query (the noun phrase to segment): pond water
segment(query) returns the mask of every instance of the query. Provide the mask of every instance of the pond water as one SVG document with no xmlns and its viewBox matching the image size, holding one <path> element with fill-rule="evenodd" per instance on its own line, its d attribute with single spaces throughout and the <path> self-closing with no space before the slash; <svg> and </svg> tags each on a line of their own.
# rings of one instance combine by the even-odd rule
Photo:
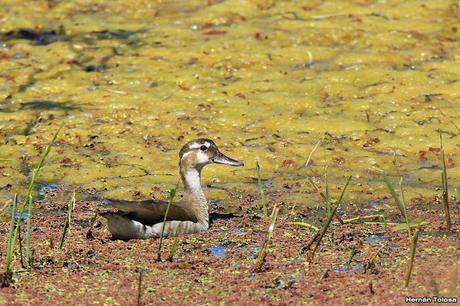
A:
<svg viewBox="0 0 460 306">
<path fill-rule="evenodd" d="M 459 186 L 460 68 L 459 4 L 447 1 L 260 1 L 111 1 L 47 1 L 30 3 L 22 1 L 3 1 L 0 26 L 0 200 L 5 201 L 15 193 L 24 193 L 32 167 L 37 165 L 40 155 L 62 122 L 64 127 L 40 177 L 40 183 L 78 187 L 110 197 L 132 198 L 134 194 L 146 197 L 172 187 L 177 181 L 178 150 L 186 141 L 199 137 L 213 138 L 225 154 L 245 161 L 245 168 L 206 167 L 202 182 L 224 187 L 205 190 L 209 198 L 229 200 L 227 190 L 243 195 L 257 192 L 254 179 L 256 158 L 260 161 L 263 179 L 269 180 L 268 197 L 278 191 L 276 201 L 299 207 L 317 205 L 319 198 L 305 182 L 307 177 L 314 176 L 316 181 L 327 171 L 334 197 L 349 174 L 354 176 L 344 202 L 364 205 L 388 195 L 380 174 L 382 169 L 392 176 L 403 176 L 408 198 L 440 194 L 434 189 L 441 186 L 439 133 L 443 134 L 451 190 Z M 323 137 L 323 142 L 314 154 L 310 167 L 302 167 L 315 144 Z"/>
</svg>

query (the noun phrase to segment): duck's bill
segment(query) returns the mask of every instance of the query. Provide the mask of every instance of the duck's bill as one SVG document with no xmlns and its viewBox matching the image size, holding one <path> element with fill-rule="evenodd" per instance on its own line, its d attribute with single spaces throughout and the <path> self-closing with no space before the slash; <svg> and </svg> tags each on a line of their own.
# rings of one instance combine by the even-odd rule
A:
<svg viewBox="0 0 460 306">
<path fill-rule="evenodd" d="M 240 161 L 232 159 L 233 158 L 228 157 L 223 154 L 219 152 L 217 156 L 212 160 L 213 162 L 219 164 L 223 164 L 233 166 L 244 166 L 244 163 Z"/>
</svg>

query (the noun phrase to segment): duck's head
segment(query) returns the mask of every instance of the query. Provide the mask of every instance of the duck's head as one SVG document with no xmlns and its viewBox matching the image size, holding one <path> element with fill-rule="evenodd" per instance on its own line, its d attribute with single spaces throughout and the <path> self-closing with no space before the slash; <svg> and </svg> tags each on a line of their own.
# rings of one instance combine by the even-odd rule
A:
<svg viewBox="0 0 460 306">
<path fill-rule="evenodd" d="M 231 158 L 226 156 L 220 152 L 217 146 L 212 140 L 206 139 L 197 139 L 189 142 L 183 146 L 179 153 L 181 167 L 185 166 L 187 168 L 195 168 L 199 170 L 206 165 L 212 163 L 223 164 L 233 166 L 242 166 L 245 164 L 243 162 L 235 160 Z"/>
</svg>

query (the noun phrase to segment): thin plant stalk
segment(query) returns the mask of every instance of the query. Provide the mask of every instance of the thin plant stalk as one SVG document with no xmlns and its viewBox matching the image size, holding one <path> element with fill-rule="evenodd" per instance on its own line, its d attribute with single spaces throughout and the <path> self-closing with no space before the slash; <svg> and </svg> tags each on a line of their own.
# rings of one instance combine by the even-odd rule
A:
<svg viewBox="0 0 460 306">
<path fill-rule="evenodd" d="M 176 238 L 173 242 L 173 243 L 169 252 L 168 259 L 168 261 L 172 262 L 175 254 L 176 253 L 179 240 L 179 239 Z"/>
<path fill-rule="evenodd" d="M 18 236 L 19 248 L 19 254 L 21 266 L 24 270 L 26 267 L 26 265 L 24 259 L 23 247 L 22 243 L 23 241 L 21 225 L 20 223 L 19 238 Z M 18 222 L 19 222 L 22 220 L 20 219 Z"/>
<path fill-rule="evenodd" d="M 409 237 L 410 239 L 412 236 L 411 231 L 411 227 L 407 210 L 407 208 L 404 191 L 402 184 L 403 182 L 403 178 L 401 177 L 399 181 L 400 196 L 401 202 L 403 206 L 404 210 L 404 218 L 407 225 Z"/>
<path fill-rule="evenodd" d="M 353 176 L 349 176 L 342 190 L 342 192 L 335 206 L 332 210 L 328 217 L 328 218 L 322 228 L 320 235 L 314 248 L 311 255 L 309 262 L 310 263 L 314 260 L 314 256 L 321 242 L 331 223 L 332 219 L 336 212 L 343 199 L 343 197 L 347 188 L 352 177 Z"/>
<path fill-rule="evenodd" d="M 169 198 L 168 203 L 165 214 L 162 227 L 159 244 L 157 257 L 157 261 L 161 261 L 161 252 L 164 234 L 166 226 L 166 222 L 170 207 L 175 197 L 179 182 L 178 181 L 175 187 L 169 191 Z"/>
<path fill-rule="evenodd" d="M 410 259 L 409 265 L 405 280 L 405 287 L 408 287 L 409 285 L 412 272 L 413 268 L 414 258 L 415 260 L 416 247 L 418 239 L 419 230 L 417 228 L 417 230 L 411 240 Z"/>
<path fill-rule="evenodd" d="M 317 143 L 316 143 L 314 147 L 311 151 L 307 159 L 307 160 L 304 165 L 299 168 L 300 170 L 303 167 L 307 168 L 309 164 L 312 156 L 313 154 L 316 150 L 322 141 L 324 139 L 322 138 L 320 139 L 319 139 Z"/>
<path fill-rule="evenodd" d="M 346 260 L 347 265 L 350 265 L 353 260 L 354 256 L 358 253 L 358 250 L 354 247 L 353 246 L 349 253 L 347 261 Z"/>
<path fill-rule="evenodd" d="M 268 210 L 266 197 L 265 192 L 263 188 L 261 179 L 260 170 L 260 166 L 258 161 L 256 161 L 256 172 L 258 184 L 258 188 L 260 193 L 262 206 L 263 212 L 266 217 L 268 214 Z"/>
<path fill-rule="evenodd" d="M 59 249 L 62 249 L 63 247 L 66 236 L 70 228 L 72 215 L 73 210 L 75 205 L 76 200 L 75 193 L 75 189 L 72 194 L 71 198 L 67 205 L 67 211 L 66 220 L 65 220 L 62 233 L 59 246 Z"/>
<path fill-rule="evenodd" d="M 314 187 L 316 192 L 321 196 L 323 200 L 326 204 L 328 208 L 328 211 L 330 211 L 329 206 L 330 208 L 330 204 L 328 199 L 325 194 L 324 194 L 310 177 L 308 178 L 307 178 L 311 185 Z M 344 222 L 338 213 L 336 213 L 335 216 L 339 222 L 339 223 L 343 225 L 344 223 Z"/>
<path fill-rule="evenodd" d="M 13 240 L 14 235 L 13 235 L 15 227 L 17 203 L 17 194 L 15 194 L 12 206 L 11 214 L 11 218 L 9 230 L 8 235 L 7 249 L 6 260 L 6 274 L 9 274 L 11 271 L 11 259 L 13 252 L 14 245 Z M 20 220 L 17 221 L 20 222 Z"/>
<path fill-rule="evenodd" d="M 265 261 L 268 246 L 272 238 L 278 215 L 279 211 L 279 206 L 278 208 L 275 203 L 275 205 L 272 212 L 271 223 L 268 229 L 266 238 L 258 254 L 258 256 L 256 260 L 254 271 L 256 272 L 260 272 Z"/>
<path fill-rule="evenodd" d="M 411 230 L 411 225 L 408 218 L 407 209 L 405 202 L 404 192 L 402 188 L 402 178 L 400 179 L 399 184 L 400 191 L 401 195 L 400 197 L 397 196 L 393 186 L 391 182 L 385 174 L 383 174 L 387 186 L 403 216 L 405 219 L 408 235 L 409 241 L 411 242 L 410 255 L 410 259 L 408 268 L 407 273 L 405 279 L 405 287 L 409 287 L 410 279 L 412 273 L 414 260 L 415 260 L 416 245 L 418 240 L 419 228 L 417 228 L 415 233 L 416 234 L 412 235 Z"/>
<path fill-rule="evenodd" d="M 32 195 L 29 195 L 27 200 L 28 200 L 27 214 L 26 231 L 26 260 L 29 264 L 32 262 L 31 257 L 30 243 L 31 237 L 30 239 L 31 233 L 31 224 L 32 204 Z"/>
<path fill-rule="evenodd" d="M 286 224 L 292 225 L 301 226 L 299 227 L 309 228 L 315 231 L 319 231 L 319 229 L 315 226 L 311 224 L 304 222 L 289 222 Z"/>
<path fill-rule="evenodd" d="M 397 195 L 393 185 L 386 174 L 384 172 L 383 175 L 386 184 L 397 206 L 405 220 L 409 237 L 411 237 L 411 233 L 409 220 L 408 217 L 404 199 L 402 187 L 402 179 L 400 180 L 400 184 L 401 198 Z"/>
<path fill-rule="evenodd" d="M 307 251 L 310 250 L 311 246 L 316 242 L 320 235 L 320 233 L 318 230 L 314 235 L 309 241 L 306 245 L 301 248 L 300 253 L 303 254 Z"/>
<path fill-rule="evenodd" d="M 21 217 L 25 210 L 26 204 L 28 204 L 28 208 L 26 242 L 26 254 L 30 255 L 30 234 L 31 228 L 32 206 L 32 192 L 39 174 L 44 165 L 45 160 L 50 152 L 53 145 L 54 145 L 55 141 L 63 126 L 62 124 L 55 133 L 52 139 L 48 144 L 37 167 L 32 171 L 32 175 L 26 195 L 25 199 L 26 199 L 20 209 L 19 213 Z M 13 238 L 13 248 L 19 233 L 19 221 L 16 226 Z"/>
<path fill-rule="evenodd" d="M 330 212 L 331 211 L 329 187 L 328 178 L 327 169 L 327 165 L 325 168 L 324 180 L 325 182 L 325 203 L 327 207 L 328 212 Z"/>
<path fill-rule="evenodd" d="M 140 270 L 139 273 L 138 283 L 137 294 L 137 304 L 138 306 L 142 305 L 142 284 L 143 274 L 143 270 Z"/>
<path fill-rule="evenodd" d="M 442 171 L 441 175 L 442 179 L 442 194 L 443 202 L 445 210 L 445 215 L 447 228 L 450 230 L 451 228 L 451 220 L 449 206 L 448 188 L 447 181 L 448 183 L 447 174 L 447 169 L 446 165 L 444 148 L 443 147 L 442 135 L 440 132 L 441 153 Z"/>
<path fill-rule="evenodd" d="M 97 220 L 97 219 L 99 212 L 100 211 L 96 210 L 90 222 L 90 225 L 88 230 L 86 234 L 86 238 L 90 240 L 94 239 L 92 232 L 92 230 Z"/>
<path fill-rule="evenodd" d="M 344 224 L 353 223 L 357 223 L 364 222 L 367 220 L 371 220 L 378 219 L 385 220 L 385 216 L 380 214 L 374 214 L 376 215 L 371 215 L 361 216 L 343 220 Z"/>
<path fill-rule="evenodd" d="M 380 257 L 381 252 L 384 250 L 385 246 L 386 245 L 381 245 L 380 247 L 375 254 L 372 254 L 374 255 L 370 258 L 369 262 L 372 263 L 376 261 L 374 260 L 376 260 L 379 255 Z"/>
<path fill-rule="evenodd" d="M 381 252 L 384 250 L 385 246 L 383 243 L 378 250 L 372 255 L 370 259 L 365 262 L 363 267 L 365 272 L 370 269 L 370 268 L 374 266 L 375 260 L 376 262 L 377 257 L 381 256 Z"/>
</svg>

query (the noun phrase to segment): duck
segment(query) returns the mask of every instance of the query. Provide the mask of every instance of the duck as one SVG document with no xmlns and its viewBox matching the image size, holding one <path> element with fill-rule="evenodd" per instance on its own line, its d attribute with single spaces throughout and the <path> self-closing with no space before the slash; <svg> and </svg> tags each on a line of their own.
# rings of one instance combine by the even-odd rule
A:
<svg viewBox="0 0 460 306">
<path fill-rule="evenodd" d="M 106 204 L 116 210 L 100 213 L 107 221 L 108 228 L 112 235 L 112 239 L 124 240 L 157 238 L 162 235 L 163 225 L 165 225 L 163 237 L 174 236 L 203 232 L 209 230 L 209 207 L 201 185 L 201 171 L 207 164 L 220 164 L 232 166 L 244 166 L 243 162 L 231 158 L 221 153 L 214 141 L 205 138 L 201 138 L 190 141 L 183 146 L 179 152 L 179 170 L 184 190 L 181 200 L 170 205 L 167 217 L 167 222 L 163 223 L 168 202 L 155 200 L 130 201 L 105 199 Z"/>
</svg>

